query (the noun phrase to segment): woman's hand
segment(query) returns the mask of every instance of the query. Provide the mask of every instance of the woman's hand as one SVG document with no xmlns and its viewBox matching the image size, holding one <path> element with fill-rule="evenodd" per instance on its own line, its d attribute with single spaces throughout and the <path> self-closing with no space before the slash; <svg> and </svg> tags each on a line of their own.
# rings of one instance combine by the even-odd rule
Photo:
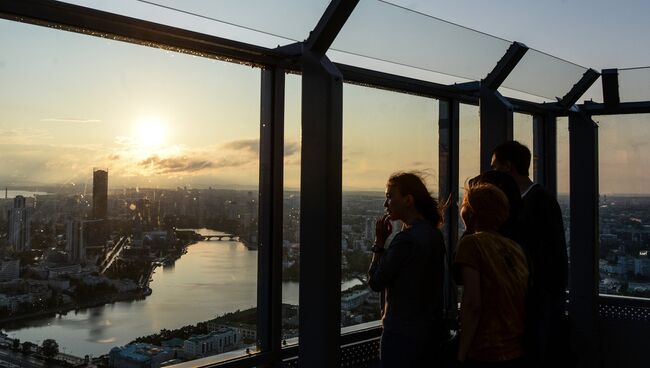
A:
<svg viewBox="0 0 650 368">
<path fill-rule="evenodd" d="M 384 247 L 387 238 L 392 232 L 392 224 L 389 219 L 389 217 L 387 214 L 376 220 L 375 237 L 375 242 L 376 246 L 380 247 Z"/>
</svg>

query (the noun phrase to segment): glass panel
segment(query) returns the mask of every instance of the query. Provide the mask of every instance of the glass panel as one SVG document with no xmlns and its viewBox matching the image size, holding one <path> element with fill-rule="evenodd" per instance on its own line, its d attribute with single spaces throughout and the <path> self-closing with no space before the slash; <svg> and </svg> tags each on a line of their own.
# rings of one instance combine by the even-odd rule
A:
<svg viewBox="0 0 650 368">
<path fill-rule="evenodd" d="M 556 120 L 557 133 L 556 137 L 557 147 L 556 153 L 557 157 L 557 199 L 562 212 L 565 232 L 565 237 L 567 245 L 567 254 L 570 255 L 570 205 L 569 196 L 570 192 L 569 149 L 569 138 L 568 117 L 558 117 Z"/>
<path fill-rule="evenodd" d="M 283 340 L 297 338 L 298 334 L 299 277 L 300 253 L 299 243 L 300 239 L 300 157 L 301 151 L 300 147 L 301 141 L 301 76 L 287 73 L 285 81 L 285 123 L 284 192 L 283 217 L 283 290 L 282 303 L 287 305 L 283 307 Z"/>
<path fill-rule="evenodd" d="M 431 99 L 353 85 L 344 84 L 343 124 L 343 187 L 342 220 L 342 326 L 354 325 L 379 319 L 379 293 L 371 292 L 365 280 L 372 255 L 370 250 L 374 240 L 374 221 L 384 214 L 385 185 L 389 176 L 396 171 L 417 171 L 423 174 L 430 190 L 436 196 L 438 191 L 438 102 Z M 395 233 L 400 226 L 395 224 Z"/>
<path fill-rule="evenodd" d="M 648 256 L 650 249 L 650 189 L 648 173 L 650 172 L 650 145 L 649 114 L 606 116 L 593 117 L 599 124 L 599 174 L 600 196 L 600 293 L 619 294 L 631 296 L 650 297 L 650 260 Z"/>
<path fill-rule="evenodd" d="M 621 102 L 629 102 L 650 101 L 650 67 L 645 67 L 643 68 L 619 69 L 619 93 Z"/>
<path fill-rule="evenodd" d="M 108 1 L 98 0 L 65 0 L 65 2 L 166 25 L 272 48 L 285 44 L 306 39 L 321 17 L 329 2 L 325 0 L 304 0 L 300 1 L 282 0 L 267 1 L 259 0 L 240 1 L 236 0 L 205 1 L 201 0 L 186 0 L 182 1 L 164 0 L 141 1 L 117 0 Z M 292 21 L 286 21 L 288 16 Z"/>
<path fill-rule="evenodd" d="M 533 135 L 534 135 L 533 122 L 533 116 L 528 114 L 514 113 L 513 116 L 513 135 L 514 139 L 529 148 L 532 154 L 534 151 L 533 146 L 534 142 Z M 534 166 L 531 162 L 531 176 Z"/>
<path fill-rule="evenodd" d="M 459 183 L 460 185 L 458 203 L 460 209 L 464 194 L 464 187 L 468 180 L 480 174 L 480 126 L 479 107 L 474 105 L 460 104 L 459 138 L 460 136 L 459 149 L 460 158 L 459 165 Z M 465 231 L 465 227 L 459 213 L 459 237 Z"/>
<path fill-rule="evenodd" d="M 589 101 L 599 103 L 603 103 L 603 98 L 602 81 L 603 80 L 599 79 L 592 85 L 578 101 L 579 104 L 584 103 L 582 102 Z"/>
<path fill-rule="evenodd" d="M 587 69 L 577 65 L 541 52 L 533 49 L 529 49 L 521 60 L 506 79 L 502 86 L 511 89 L 547 98 L 553 100 L 557 97 L 561 98 L 570 91 L 574 84 L 580 80 Z"/>
<path fill-rule="evenodd" d="M 531 153 L 531 164 L 529 170 L 529 174 L 533 181 L 536 181 L 535 170 L 539 158 L 535 155 L 534 144 L 534 123 L 532 115 L 519 113 L 513 113 L 513 136 L 514 140 L 518 141 L 527 147 L 528 147 Z"/>
<path fill-rule="evenodd" d="M 256 349 L 257 259 L 257 211 L 259 159 L 260 73 L 259 69 L 72 33 L 1 20 L 0 42 L 3 46 L 0 73 L 0 173 L 6 188 L 2 204 L 0 274 L 0 323 L 10 337 L 40 345 L 49 337 L 57 341 L 60 351 L 78 357 L 107 355 L 120 367 L 152 355 L 159 362 L 175 359 L 186 360 L 247 348 Z"/>
<path fill-rule="evenodd" d="M 361 56 L 396 64 L 409 66 L 431 72 L 435 72 L 468 79 L 477 80 L 485 77 L 503 55 L 509 46 L 510 42 L 392 4 L 381 1 L 370 0 L 359 3 L 332 45 L 333 50 Z M 329 54 L 333 60 L 338 61 L 341 55 Z M 400 25 L 395 27 L 386 25 Z"/>
</svg>

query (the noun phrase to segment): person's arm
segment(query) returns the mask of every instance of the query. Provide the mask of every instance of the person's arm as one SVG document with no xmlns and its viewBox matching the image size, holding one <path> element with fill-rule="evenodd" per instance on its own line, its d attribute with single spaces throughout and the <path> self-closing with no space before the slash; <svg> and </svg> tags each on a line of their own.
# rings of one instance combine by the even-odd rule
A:
<svg viewBox="0 0 650 368">
<path fill-rule="evenodd" d="M 461 328 L 458 355 L 458 361 L 464 362 L 475 336 L 482 310 L 480 284 L 480 274 L 476 269 L 462 264 L 460 271 L 460 276 L 464 287 L 460 315 L 460 320 Z"/>
<path fill-rule="evenodd" d="M 379 253 L 374 254 L 368 274 L 368 284 L 373 291 L 382 291 L 396 278 L 400 270 L 407 264 L 412 253 L 413 242 L 406 233 L 402 232 L 397 234 L 391 243 L 389 248 Z"/>
</svg>

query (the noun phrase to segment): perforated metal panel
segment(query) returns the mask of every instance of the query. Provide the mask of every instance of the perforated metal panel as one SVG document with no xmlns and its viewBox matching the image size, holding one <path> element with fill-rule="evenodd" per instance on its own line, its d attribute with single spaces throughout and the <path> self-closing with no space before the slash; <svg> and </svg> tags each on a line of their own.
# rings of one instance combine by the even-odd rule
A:
<svg viewBox="0 0 650 368">
<path fill-rule="evenodd" d="M 347 368 L 373 368 L 379 366 L 379 352 L 380 338 L 375 338 L 353 343 L 346 345 L 341 348 L 341 363 L 340 367 Z M 294 368 L 298 367 L 298 358 L 291 358 L 283 361 L 282 368 Z"/>
<path fill-rule="evenodd" d="M 366 367 L 375 367 L 379 359 L 379 351 L 380 339 L 376 338 L 357 343 L 352 344 L 342 347 L 341 354 L 341 367 L 357 368 Z"/>
<path fill-rule="evenodd" d="M 282 366 L 284 368 L 297 368 L 298 366 L 298 359 L 296 358 L 292 358 L 292 359 L 283 361 Z"/>
<path fill-rule="evenodd" d="M 627 305 L 622 305 L 604 304 L 600 303 L 599 309 L 600 317 L 604 319 L 614 320 L 638 321 L 643 322 L 650 322 L 650 307 Z"/>
</svg>

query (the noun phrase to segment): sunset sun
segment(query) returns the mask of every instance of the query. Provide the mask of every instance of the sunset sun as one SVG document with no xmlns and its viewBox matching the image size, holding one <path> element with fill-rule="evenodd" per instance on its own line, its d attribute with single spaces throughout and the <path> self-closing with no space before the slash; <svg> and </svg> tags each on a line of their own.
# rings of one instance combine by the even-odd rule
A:
<svg viewBox="0 0 650 368">
<path fill-rule="evenodd" d="M 134 126 L 134 133 L 135 143 L 144 148 L 155 148 L 163 146 L 166 142 L 168 134 L 167 128 L 165 123 L 159 119 L 149 117 L 137 121 Z"/>
</svg>

